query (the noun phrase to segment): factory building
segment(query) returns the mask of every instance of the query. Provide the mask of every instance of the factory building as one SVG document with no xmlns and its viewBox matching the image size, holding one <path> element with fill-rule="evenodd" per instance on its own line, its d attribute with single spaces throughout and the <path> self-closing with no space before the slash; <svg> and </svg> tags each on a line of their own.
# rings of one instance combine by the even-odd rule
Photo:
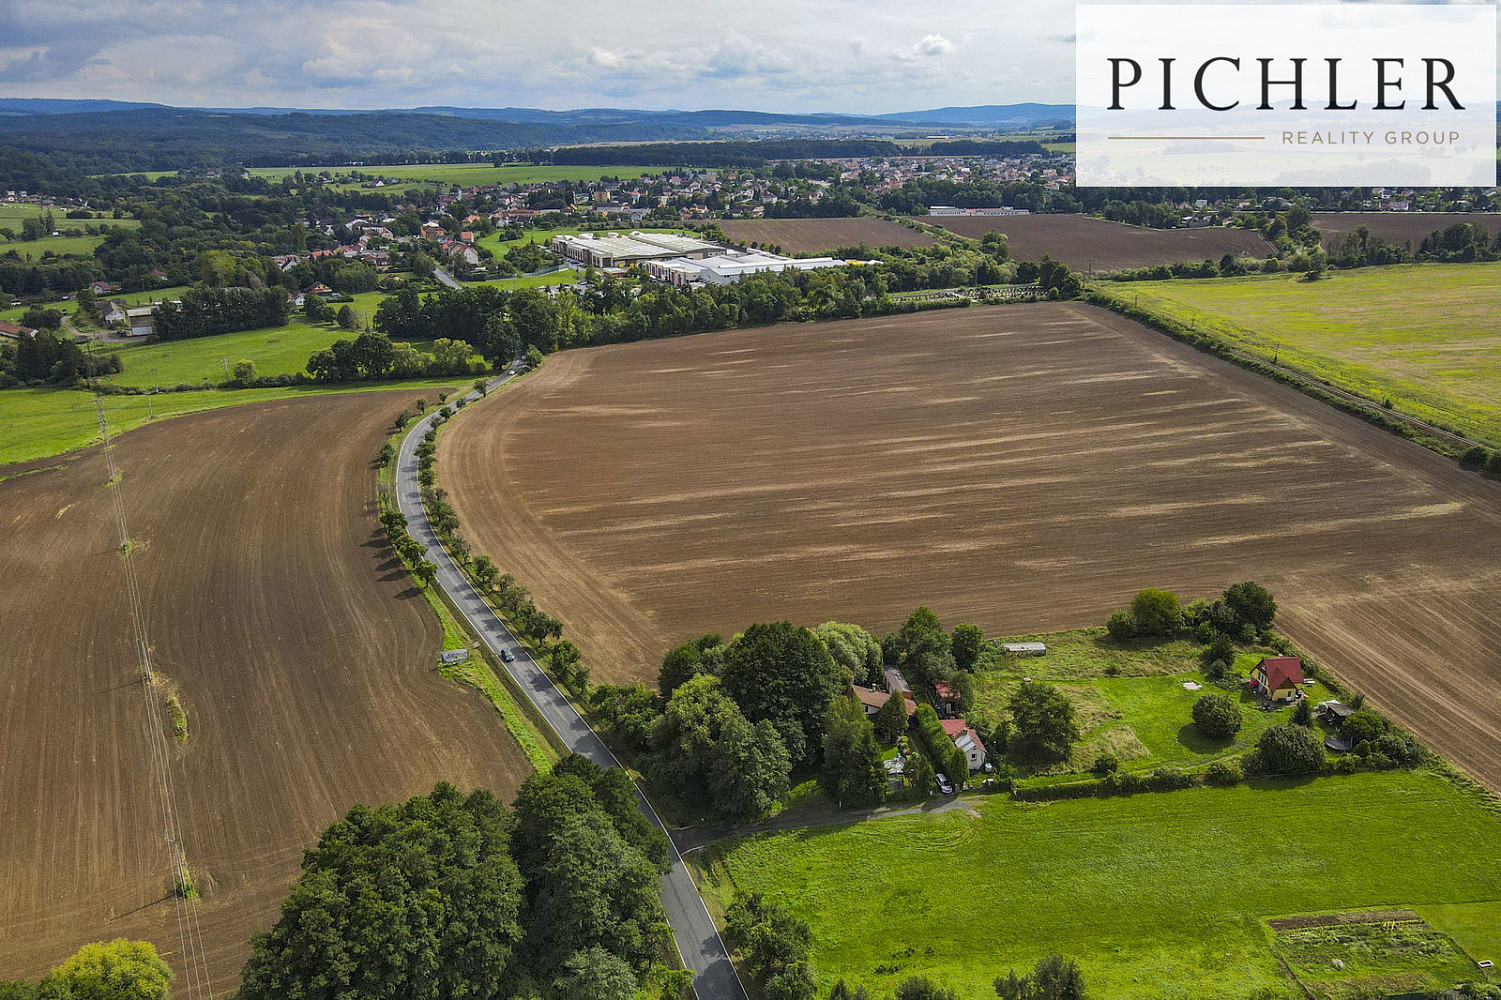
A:
<svg viewBox="0 0 1501 1000">
<path fill-rule="evenodd" d="M 626 267 L 650 261 L 674 258 L 695 259 L 713 256 L 724 250 L 719 245 L 692 237 L 663 233 L 634 231 L 624 235 L 613 232 L 603 236 L 587 233 L 554 236 L 550 243 L 551 251 L 580 266 L 602 268 Z"/>
<path fill-rule="evenodd" d="M 835 266 L 844 266 L 849 262 L 831 257 L 792 258 L 757 250 L 728 250 L 697 259 L 681 258 L 647 261 L 642 264 L 643 269 L 655 279 L 678 286 L 685 286 L 696 282 L 719 285 L 734 283 L 747 274 L 770 271 L 809 270 Z"/>
</svg>

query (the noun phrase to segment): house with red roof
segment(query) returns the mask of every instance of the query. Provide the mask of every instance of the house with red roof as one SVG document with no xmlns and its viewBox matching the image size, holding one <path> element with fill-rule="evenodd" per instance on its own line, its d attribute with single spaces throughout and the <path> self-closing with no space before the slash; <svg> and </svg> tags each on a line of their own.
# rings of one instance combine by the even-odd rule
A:
<svg viewBox="0 0 1501 1000">
<path fill-rule="evenodd" d="M 965 755 L 971 774 L 983 768 L 987 758 L 987 750 L 977 732 L 963 719 L 945 719 L 940 721 L 945 732 L 953 742 Z"/>
<path fill-rule="evenodd" d="M 1301 661 L 1297 656 L 1264 657 L 1252 671 L 1250 679 L 1252 690 L 1271 700 L 1286 703 L 1303 696 L 1301 685 L 1305 682 Z"/>
<path fill-rule="evenodd" d="M 35 336 L 37 331 L 31 328 L 5 321 L 0 321 L 0 336 L 15 339 L 19 339 L 23 337 L 30 338 Z"/>
</svg>

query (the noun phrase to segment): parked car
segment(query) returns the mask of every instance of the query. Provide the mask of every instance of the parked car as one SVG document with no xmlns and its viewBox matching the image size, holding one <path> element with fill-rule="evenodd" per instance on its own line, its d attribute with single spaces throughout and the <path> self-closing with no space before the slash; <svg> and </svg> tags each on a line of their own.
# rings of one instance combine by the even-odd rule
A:
<svg viewBox="0 0 1501 1000">
<path fill-rule="evenodd" d="M 936 776 L 937 787 L 942 794 L 948 795 L 954 793 L 954 787 L 944 773 L 940 772 Z"/>
<path fill-rule="evenodd" d="M 503 648 L 500 655 L 503 661 L 507 663 L 515 662 L 515 654 L 508 648 Z"/>
</svg>

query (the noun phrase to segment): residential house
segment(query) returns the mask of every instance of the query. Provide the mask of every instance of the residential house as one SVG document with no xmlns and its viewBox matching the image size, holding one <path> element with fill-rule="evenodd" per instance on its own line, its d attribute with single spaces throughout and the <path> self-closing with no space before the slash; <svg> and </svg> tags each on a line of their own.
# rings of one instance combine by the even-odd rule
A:
<svg viewBox="0 0 1501 1000">
<path fill-rule="evenodd" d="M 984 768 L 987 757 L 987 751 L 977 732 L 972 729 L 964 719 L 946 719 L 941 722 L 945 732 L 959 749 L 965 754 L 971 774 Z"/>
<path fill-rule="evenodd" d="M 1287 703 L 1303 696 L 1302 686 L 1304 679 L 1301 661 L 1298 657 L 1284 656 L 1280 657 L 1265 657 L 1252 670 L 1250 680 L 1252 690 L 1273 701 Z"/>
</svg>

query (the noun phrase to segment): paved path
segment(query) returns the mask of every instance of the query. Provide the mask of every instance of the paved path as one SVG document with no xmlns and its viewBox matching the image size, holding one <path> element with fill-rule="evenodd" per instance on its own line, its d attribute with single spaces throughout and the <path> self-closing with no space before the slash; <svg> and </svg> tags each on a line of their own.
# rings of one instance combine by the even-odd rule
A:
<svg viewBox="0 0 1501 1000">
<path fill-rule="evenodd" d="M 441 546 L 420 501 L 416 448 L 438 414 L 436 409 L 412 426 L 402 441 L 397 461 L 396 490 L 399 509 L 407 517 L 409 534 L 427 550 L 426 557 L 438 566 L 437 580 L 474 632 L 490 649 L 568 748 L 605 767 L 619 766 L 619 762 L 487 604 Z M 683 965 L 694 972 L 694 988 L 699 1000 L 746 1000 L 746 994 L 731 963 L 728 952 L 675 845 L 670 846 L 672 867 L 664 878 L 661 896 Z M 654 826 L 665 829 L 651 805 L 637 787 L 638 804 Z M 514 368 L 488 385 L 491 391 L 517 376 Z M 499 660 L 503 648 L 514 652 L 515 662 Z M 470 392 L 469 400 L 478 398 L 477 392 Z"/>
<path fill-rule="evenodd" d="M 439 266 L 434 269 L 433 276 L 442 284 L 450 288 L 457 289 L 462 287 L 460 283 L 456 280 L 450 272 Z"/>
</svg>

